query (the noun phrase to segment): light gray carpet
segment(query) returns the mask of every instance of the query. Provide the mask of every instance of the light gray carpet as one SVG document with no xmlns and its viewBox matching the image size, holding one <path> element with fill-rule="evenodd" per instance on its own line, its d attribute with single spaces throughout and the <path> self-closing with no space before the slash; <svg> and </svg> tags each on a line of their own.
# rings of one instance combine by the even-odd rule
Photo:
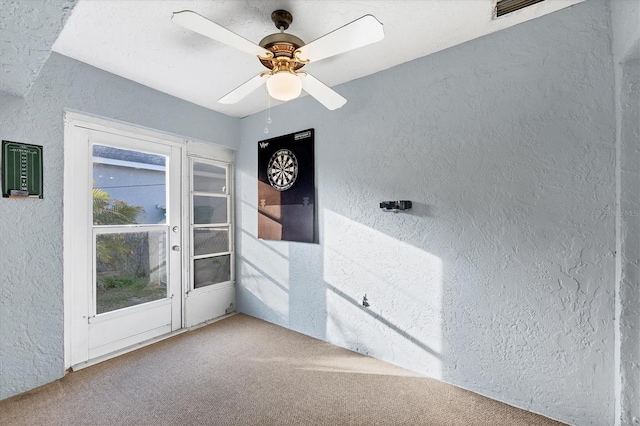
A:
<svg viewBox="0 0 640 426">
<path fill-rule="evenodd" d="M 68 374 L 65 378 L 30 392 L 0 402 L 0 425 L 340 425 L 561 425 L 551 420 L 431 379 L 418 376 L 406 370 L 325 343 L 245 315 L 237 315 L 86 369 Z"/>
</svg>

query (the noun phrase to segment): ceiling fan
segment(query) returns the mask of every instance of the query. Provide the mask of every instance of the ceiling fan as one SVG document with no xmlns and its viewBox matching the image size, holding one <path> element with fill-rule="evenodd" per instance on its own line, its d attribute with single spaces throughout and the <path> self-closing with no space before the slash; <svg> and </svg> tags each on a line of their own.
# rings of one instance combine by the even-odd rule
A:
<svg viewBox="0 0 640 426">
<path fill-rule="evenodd" d="M 218 102 L 225 104 L 236 103 L 266 83 L 269 95 L 278 100 L 287 101 L 298 97 L 303 89 L 330 110 L 334 110 L 346 104 L 346 99 L 305 71 L 299 71 L 304 65 L 380 41 L 384 38 L 383 26 L 373 15 L 366 15 L 327 34 L 306 45 L 299 37 L 284 32 L 293 21 L 292 14 L 284 10 L 276 10 L 271 15 L 271 19 L 280 32 L 266 36 L 258 45 L 198 14 L 192 11 L 186 10 L 173 13 L 172 20 L 183 27 L 250 54 L 257 56 L 260 61 L 269 71 L 262 72 L 219 99 Z"/>
</svg>

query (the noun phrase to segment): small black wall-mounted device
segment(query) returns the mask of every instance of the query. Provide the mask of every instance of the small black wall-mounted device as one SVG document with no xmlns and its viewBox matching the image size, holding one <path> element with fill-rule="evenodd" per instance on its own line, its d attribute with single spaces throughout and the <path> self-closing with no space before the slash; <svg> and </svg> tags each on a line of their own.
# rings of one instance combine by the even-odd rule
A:
<svg viewBox="0 0 640 426">
<path fill-rule="evenodd" d="M 412 202 L 407 200 L 401 200 L 399 201 L 386 201 L 380 202 L 380 207 L 383 211 L 388 212 L 397 212 L 406 210 L 412 208 Z"/>
</svg>

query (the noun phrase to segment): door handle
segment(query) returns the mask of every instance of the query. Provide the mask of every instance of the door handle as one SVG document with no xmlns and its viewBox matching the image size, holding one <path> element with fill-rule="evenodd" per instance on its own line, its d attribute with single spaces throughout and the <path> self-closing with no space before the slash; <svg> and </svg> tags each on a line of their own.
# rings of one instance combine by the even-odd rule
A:
<svg viewBox="0 0 640 426">
<path fill-rule="evenodd" d="M 178 245 L 174 245 L 173 247 L 172 245 L 172 250 L 175 251 L 179 251 L 177 252 L 181 251 L 181 247 Z"/>
</svg>

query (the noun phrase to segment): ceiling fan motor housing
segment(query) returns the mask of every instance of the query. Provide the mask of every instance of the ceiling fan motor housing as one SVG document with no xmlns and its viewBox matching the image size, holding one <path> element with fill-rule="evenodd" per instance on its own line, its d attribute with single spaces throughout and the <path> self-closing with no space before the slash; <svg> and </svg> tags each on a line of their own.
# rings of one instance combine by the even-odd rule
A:
<svg viewBox="0 0 640 426">
<path fill-rule="evenodd" d="M 275 59 L 284 57 L 290 59 L 294 59 L 294 51 L 305 44 L 301 39 L 291 34 L 280 33 L 276 33 L 265 37 L 260 41 L 259 45 L 273 53 Z M 260 58 L 261 63 L 268 69 L 274 69 L 274 63 L 273 59 L 267 58 Z M 296 62 L 294 66 L 296 70 L 305 65 L 301 62 Z"/>
<path fill-rule="evenodd" d="M 304 66 L 304 62 L 294 60 L 294 51 L 305 44 L 301 39 L 291 34 L 285 34 L 284 30 L 288 29 L 293 20 L 291 13 L 285 10 L 280 9 L 272 12 L 271 18 L 275 25 L 282 32 L 268 35 L 260 41 L 259 45 L 273 53 L 273 58 L 260 58 L 261 63 L 267 68 L 271 70 L 281 69 L 286 65 L 292 71 L 296 70 Z"/>
</svg>

